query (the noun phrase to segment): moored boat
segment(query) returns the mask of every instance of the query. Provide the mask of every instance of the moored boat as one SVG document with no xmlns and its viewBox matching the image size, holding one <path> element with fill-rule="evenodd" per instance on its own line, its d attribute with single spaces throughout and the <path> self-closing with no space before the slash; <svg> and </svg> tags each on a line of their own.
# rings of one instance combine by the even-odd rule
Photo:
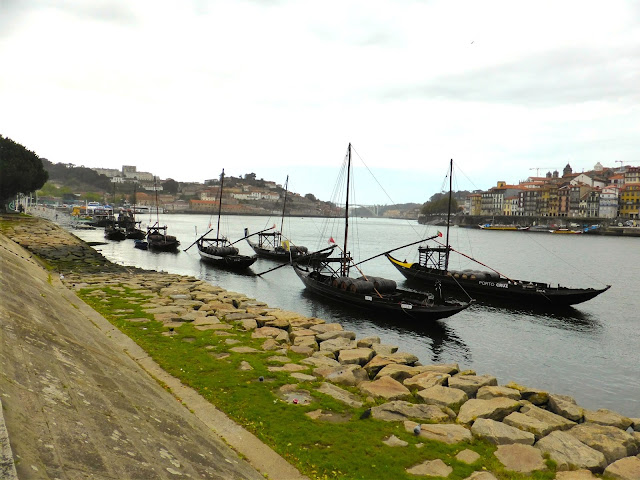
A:
<svg viewBox="0 0 640 480">
<path fill-rule="evenodd" d="M 479 226 L 479 228 L 485 230 L 491 230 L 512 231 L 528 231 L 530 227 L 528 226 L 513 225 L 493 224 L 484 224 Z"/>
<path fill-rule="evenodd" d="M 589 300 L 610 289 L 610 284 L 600 288 L 573 288 L 532 281 L 512 279 L 460 252 L 456 252 L 490 270 L 471 270 L 457 271 L 449 268 L 449 254 L 454 251 L 449 242 L 449 230 L 447 229 L 445 243 L 434 247 L 425 245 L 418 248 L 419 257 L 417 262 L 401 261 L 386 253 L 387 258 L 406 279 L 416 284 L 429 289 L 436 287 L 441 288 L 443 292 L 453 294 L 462 292 L 479 300 L 484 300 L 489 303 L 515 303 L 520 306 L 541 307 L 560 307 L 578 304 Z M 451 160 L 449 174 L 449 197 L 451 205 L 451 179 L 453 172 L 453 162 Z"/>
<path fill-rule="evenodd" d="M 147 228 L 147 232 L 146 239 L 150 250 L 172 252 L 176 252 L 180 243 L 175 236 L 167 235 L 167 226 L 159 226 L 158 221 L 152 226 Z"/>
<path fill-rule="evenodd" d="M 227 238 L 220 235 L 220 223 L 222 203 L 222 196 L 224 184 L 224 168 L 221 175 L 217 229 L 215 238 L 206 236 L 214 230 L 210 229 L 185 250 L 186 251 L 194 245 L 197 245 L 198 250 L 201 260 L 213 265 L 227 269 L 240 270 L 248 269 L 257 259 L 257 255 L 249 256 L 240 254 L 239 249 L 231 244 Z"/>
<path fill-rule="evenodd" d="M 396 317 L 419 320 L 435 320 L 448 317 L 468 308 L 471 302 L 446 301 L 441 295 L 415 292 L 398 289 L 395 281 L 378 277 L 367 276 L 360 270 L 359 265 L 375 257 L 354 263 L 347 249 L 349 209 L 349 189 L 351 165 L 351 144 L 349 144 L 346 159 L 346 195 L 344 237 L 344 248 L 338 247 L 341 256 L 318 258 L 308 266 L 294 260 L 293 265 L 294 270 L 308 291 L 324 299 L 348 305 L 353 308 L 390 314 Z M 357 277 L 351 277 L 349 272 L 354 268 L 361 274 Z M 334 245 L 315 253 L 321 253 L 334 248 L 336 242 L 331 241 Z"/>
</svg>

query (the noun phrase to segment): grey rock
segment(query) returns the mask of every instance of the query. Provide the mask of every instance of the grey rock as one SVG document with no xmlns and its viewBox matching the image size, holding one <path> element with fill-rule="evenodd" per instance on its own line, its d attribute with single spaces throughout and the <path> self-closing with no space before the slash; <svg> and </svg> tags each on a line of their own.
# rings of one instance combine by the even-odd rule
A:
<svg viewBox="0 0 640 480">
<path fill-rule="evenodd" d="M 404 447 L 408 445 L 408 442 L 405 441 L 400 439 L 394 435 L 392 435 L 385 440 L 381 441 L 388 446 L 393 447 Z"/>
<path fill-rule="evenodd" d="M 373 358 L 374 354 L 373 350 L 369 348 L 355 348 L 353 349 L 342 350 L 339 352 L 338 359 L 339 363 L 344 364 L 355 364 L 363 366 L 367 363 Z"/>
<path fill-rule="evenodd" d="M 547 435 L 555 429 L 552 426 L 545 422 L 519 412 L 513 412 L 504 418 L 503 422 L 507 425 L 517 428 L 525 432 L 528 432 L 534 435 L 537 440 Z"/>
</svg>

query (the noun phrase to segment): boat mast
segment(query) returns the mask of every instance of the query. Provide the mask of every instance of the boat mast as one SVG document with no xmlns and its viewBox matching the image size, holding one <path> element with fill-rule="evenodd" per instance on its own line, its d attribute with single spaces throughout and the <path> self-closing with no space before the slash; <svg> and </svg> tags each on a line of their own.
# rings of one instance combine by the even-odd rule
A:
<svg viewBox="0 0 640 480">
<path fill-rule="evenodd" d="M 222 195 L 224 180 L 224 170 L 223 168 L 221 175 L 220 195 L 219 196 L 219 206 L 218 215 L 217 228 L 216 239 L 220 238 L 219 232 L 220 226 L 221 209 L 222 203 Z"/>
<path fill-rule="evenodd" d="M 283 225 L 285 213 L 286 204 L 288 187 L 288 175 L 287 175 L 285 183 L 285 190 L 283 206 L 280 231 L 281 235 L 283 231 Z"/>
<path fill-rule="evenodd" d="M 347 165 L 347 185 L 346 192 L 345 215 L 345 228 L 344 239 L 343 260 L 341 267 L 341 276 L 348 276 L 348 257 L 347 248 L 348 226 L 349 193 L 350 176 L 351 162 L 351 142 L 348 146 Z"/>
<path fill-rule="evenodd" d="M 156 225 L 159 226 L 159 215 L 158 196 L 157 182 L 157 178 L 158 177 L 154 176 L 154 188 L 155 194 L 156 214 Z"/>
<path fill-rule="evenodd" d="M 449 239 L 450 221 L 452 201 L 452 175 L 453 161 L 451 158 L 450 162 L 449 183 L 449 191 L 448 210 L 447 214 L 446 237 L 446 242 L 445 265 L 445 271 L 448 271 L 449 257 L 450 246 L 449 245 Z"/>
</svg>

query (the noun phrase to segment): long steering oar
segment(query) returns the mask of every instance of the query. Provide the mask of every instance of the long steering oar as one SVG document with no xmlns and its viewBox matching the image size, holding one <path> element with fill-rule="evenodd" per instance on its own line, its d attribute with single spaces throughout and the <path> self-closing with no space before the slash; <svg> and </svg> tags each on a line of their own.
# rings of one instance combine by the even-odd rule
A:
<svg viewBox="0 0 640 480">
<path fill-rule="evenodd" d="M 204 237 L 214 229 L 211 229 L 208 231 L 193 242 L 190 246 L 183 250 L 185 252 L 188 250 L 194 245 L 201 239 Z"/>
</svg>

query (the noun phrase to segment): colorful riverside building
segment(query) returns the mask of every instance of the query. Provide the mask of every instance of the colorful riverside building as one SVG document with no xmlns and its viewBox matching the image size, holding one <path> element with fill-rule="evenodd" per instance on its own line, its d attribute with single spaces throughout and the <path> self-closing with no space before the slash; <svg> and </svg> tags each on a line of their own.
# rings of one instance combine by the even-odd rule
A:
<svg viewBox="0 0 640 480">
<path fill-rule="evenodd" d="M 639 214 L 640 204 L 640 183 L 633 183 L 631 184 L 626 184 L 620 189 L 619 212 L 620 216 L 625 218 L 636 219 L 640 218 Z"/>
</svg>

